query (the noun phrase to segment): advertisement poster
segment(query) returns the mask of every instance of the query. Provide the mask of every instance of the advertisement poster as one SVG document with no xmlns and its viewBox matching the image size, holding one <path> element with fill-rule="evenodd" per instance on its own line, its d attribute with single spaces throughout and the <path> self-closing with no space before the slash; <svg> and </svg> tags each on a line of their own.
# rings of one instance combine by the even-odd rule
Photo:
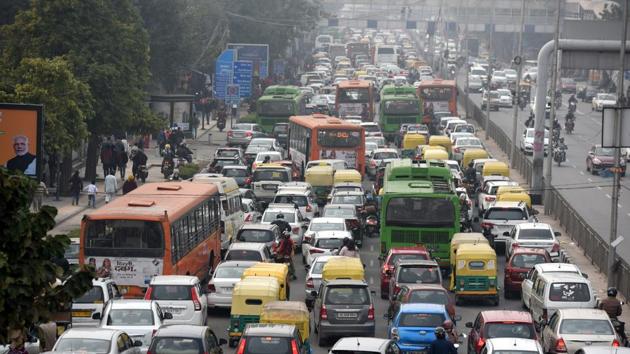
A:
<svg viewBox="0 0 630 354">
<path fill-rule="evenodd" d="M 335 159 L 344 160 L 350 168 L 351 167 L 358 168 L 357 163 L 357 150 L 346 150 L 326 148 L 321 148 L 320 159 Z"/>
<path fill-rule="evenodd" d="M 40 179 L 43 166 L 39 163 L 42 159 L 43 106 L 39 105 L 17 104 L 10 104 L 0 103 L 0 165 L 6 167 L 11 170 L 18 170 L 29 176 Z"/>
<path fill-rule="evenodd" d="M 143 287 L 148 285 L 152 277 L 156 275 L 161 275 L 163 271 L 163 263 L 161 259 L 155 258 L 113 257 L 89 257 L 88 262 L 96 268 L 98 277 L 110 277 L 115 281 L 117 285 L 128 286 L 139 286 Z"/>
<path fill-rule="evenodd" d="M 449 102 L 447 101 L 431 101 L 429 102 L 425 101 L 425 105 L 424 109 L 425 113 L 428 109 L 429 105 L 433 106 L 433 112 L 448 112 L 450 111 L 449 106 Z"/>
</svg>

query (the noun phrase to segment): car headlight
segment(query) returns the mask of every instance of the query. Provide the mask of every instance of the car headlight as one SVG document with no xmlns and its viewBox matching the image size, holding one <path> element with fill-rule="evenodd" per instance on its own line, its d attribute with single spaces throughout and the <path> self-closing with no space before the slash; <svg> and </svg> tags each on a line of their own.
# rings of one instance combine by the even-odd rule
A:
<svg viewBox="0 0 630 354">
<path fill-rule="evenodd" d="M 597 158 L 595 158 L 592 160 L 594 164 L 601 164 L 601 160 Z"/>
</svg>

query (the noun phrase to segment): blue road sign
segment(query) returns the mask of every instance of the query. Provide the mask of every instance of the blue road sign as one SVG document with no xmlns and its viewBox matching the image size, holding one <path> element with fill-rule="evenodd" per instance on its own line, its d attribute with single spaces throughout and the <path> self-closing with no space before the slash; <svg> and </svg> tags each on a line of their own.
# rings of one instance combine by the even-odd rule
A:
<svg viewBox="0 0 630 354">
<path fill-rule="evenodd" d="M 234 50 L 228 49 L 221 53 L 217 59 L 215 66 L 214 94 L 215 98 L 224 100 L 226 97 L 226 93 L 227 85 L 231 83 L 232 78 L 233 74 Z"/>
<path fill-rule="evenodd" d="M 254 44 L 232 43 L 228 43 L 227 48 L 236 50 L 236 55 L 235 60 L 252 62 L 253 67 L 252 70 L 252 76 L 257 76 L 262 79 L 267 78 L 269 71 L 269 46 L 266 44 Z"/>
<path fill-rule="evenodd" d="M 234 62 L 233 69 L 233 76 L 232 83 L 239 86 L 240 92 L 239 98 L 246 98 L 251 96 L 252 75 L 253 67 L 253 63 L 250 61 L 238 60 Z"/>
</svg>

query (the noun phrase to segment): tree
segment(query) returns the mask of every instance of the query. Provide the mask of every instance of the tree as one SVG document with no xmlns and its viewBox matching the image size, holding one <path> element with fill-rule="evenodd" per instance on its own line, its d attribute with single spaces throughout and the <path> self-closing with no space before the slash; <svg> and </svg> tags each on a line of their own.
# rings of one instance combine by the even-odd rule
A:
<svg viewBox="0 0 630 354">
<path fill-rule="evenodd" d="M 604 7 L 600 13 L 600 17 L 605 20 L 610 20 L 617 21 L 621 20 L 623 15 L 621 6 L 618 1 L 613 0 L 605 3 Z"/>
<path fill-rule="evenodd" d="M 15 23 L 4 27 L 2 33 L 5 64 L 15 68 L 24 57 L 54 58 L 61 55 L 70 63 L 76 77 L 88 85 L 93 98 L 94 118 L 88 121 L 89 140 L 86 167 L 86 179 L 95 178 L 99 144 L 102 136 L 130 132 L 131 127 L 142 127 L 148 132 L 158 128 L 145 102 L 145 90 L 149 77 L 149 65 L 148 37 L 137 10 L 130 0 L 99 1 L 95 0 L 78 1 L 72 0 L 32 0 L 30 9 L 18 13 Z"/>
<path fill-rule="evenodd" d="M 0 26 L 7 24 L 13 23 L 14 20 L 17 13 L 28 8 L 29 4 L 29 0 L 13 0 L 9 1 L 0 1 Z"/>
<path fill-rule="evenodd" d="M 40 212 L 34 214 L 28 209 L 38 183 L 20 173 L 10 172 L 4 168 L 0 168 L 0 209 L 2 216 L 0 220 L 0 229 L 2 233 L 0 244 L 0 315 L 0 342 L 6 343 L 8 328 L 28 328 L 39 323 L 47 322 L 53 313 L 61 310 L 63 304 L 69 304 L 73 299 L 91 289 L 94 269 L 83 267 L 66 272 L 53 261 L 63 257 L 65 248 L 70 244 L 70 240 L 66 235 L 47 236 L 48 231 L 54 227 L 57 211 L 54 207 L 43 206 Z"/>
</svg>

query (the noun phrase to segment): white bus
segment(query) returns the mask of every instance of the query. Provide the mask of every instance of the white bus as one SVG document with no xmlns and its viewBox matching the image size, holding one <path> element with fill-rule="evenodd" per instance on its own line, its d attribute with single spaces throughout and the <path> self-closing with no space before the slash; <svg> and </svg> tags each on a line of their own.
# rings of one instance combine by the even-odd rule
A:
<svg viewBox="0 0 630 354">
<path fill-rule="evenodd" d="M 378 45 L 375 49 L 375 57 L 374 61 L 376 65 L 382 64 L 389 63 L 397 64 L 398 60 L 398 56 L 396 46 L 392 45 Z"/>
</svg>

